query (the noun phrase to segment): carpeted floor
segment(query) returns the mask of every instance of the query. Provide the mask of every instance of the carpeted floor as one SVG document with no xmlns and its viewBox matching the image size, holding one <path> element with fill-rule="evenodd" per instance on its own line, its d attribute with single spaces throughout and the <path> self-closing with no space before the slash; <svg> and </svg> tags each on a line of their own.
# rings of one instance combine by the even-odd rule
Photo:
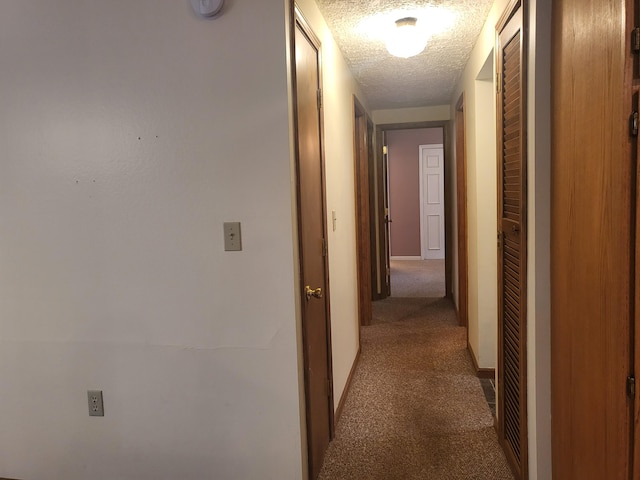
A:
<svg viewBox="0 0 640 480">
<path fill-rule="evenodd" d="M 362 352 L 336 433 L 336 438 L 329 446 L 320 476 L 321 480 L 500 480 L 513 478 L 497 440 L 493 425 L 493 419 L 467 352 L 465 330 L 457 325 L 453 306 L 447 298 L 390 298 L 374 303 L 374 323 L 362 329 Z"/>
<path fill-rule="evenodd" d="M 444 260 L 391 260 L 390 264 L 391 274 L 391 296 L 404 298 L 409 297 L 445 297 L 445 261 Z"/>
</svg>

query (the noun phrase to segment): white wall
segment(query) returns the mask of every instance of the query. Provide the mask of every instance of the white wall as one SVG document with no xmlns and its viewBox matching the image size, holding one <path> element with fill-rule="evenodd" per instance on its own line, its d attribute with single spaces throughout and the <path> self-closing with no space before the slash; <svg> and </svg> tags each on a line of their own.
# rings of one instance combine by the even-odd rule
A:
<svg viewBox="0 0 640 480">
<path fill-rule="evenodd" d="M 195 18 L 187 1 L 159 0 L 124 1 L 5 0 L 0 18 L 0 143 L 3 148 L 0 180 L 0 476 L 28 479 L 298 479 L 303 477 L 296 325 L 288 95 L 287 84 L 285 2 L 229 2 L 224 16 L 212 21 Z M 222 222 L 242 221 L 244 252 L 223 252 Z M 103 389 L 106 417 L 92 419 L 87 414 L 86 389 Z M 339 287 L 333 297 L 341 303 Z"/>
<path fill-rule="evenodd" d="M 475 135 L 467 137 L 471 144 L 475 146 L 475 154 L 468 155 L 469 184 L 474 184 L 473 192 L 474 196 L 469 195 L 469 217 L 473 219 L 474 228 L 469 233 L 474 236 L 475 242 L 469 242 L 469 248 L 473 250 L 469 260 L 469 277 L 474 279 L 472 288 L 474 301 L 473 309 L 470 308 L 469 332 L 470 346 L 480 368 L 495 368 L 497 363 L 497 251 L 496 247 L 497 211 L 496 112 L 493 54 L 491 49 L 474 83 L 475 95 L 475 121 L 471 122 Z M 475 331 L 475 337 L 470 334 Z"/>
<path fill-rule="evenodd" d="M 297 4 L 321 43 L 323 86 L 324 138 L 325 146 L 328 241 L 330 280 L 331 318 L 333 361 L 334 405 L 336 409 L 342 396 L 359 347 L 355 201 L 354 132 L 353 94 L 366 107 L 366 99 L 351 74 L 314 0 L 298 0 Z M 336 230 L 333 232 L 331 214 L 334 209 L 336 213 Z"/>
<path fill-rule="evenodd" d="M 468 286 L 469 344 L 480 368 L 495 368 L 496 363 L 497 323 L 497 270 L 496 247 L 497 218 L 496 203 L 497 198 L 495 144 L 495 113 L 492 76 L 488 79 L 484 69 L 491 58 L 495 41 L 495 26 L 508 2 L 504 0 L 497 0 L 493 6 L 459 82 L 455 87 L 450 108 L 451 115 L 455 115 L 455 106 L 461 94 L 465 93 L 465 127 L 467 171 L 468 259 Z"/>
</svg>

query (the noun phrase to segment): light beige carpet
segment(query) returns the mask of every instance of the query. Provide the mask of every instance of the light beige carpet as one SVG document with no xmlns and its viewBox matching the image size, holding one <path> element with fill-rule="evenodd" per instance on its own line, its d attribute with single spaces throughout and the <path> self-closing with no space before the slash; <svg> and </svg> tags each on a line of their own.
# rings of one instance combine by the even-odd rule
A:
<svg viewBox="0 0 640 480">
<path fill-rule="evenodd" d="M 320 476 L 321 480 L 505 480 L 513 478 L 497 439 L 493 426 L 493 420 L 467 351 L 465 329 L 457 326 L 453 305 L 446 299 L 389 298 L 374 304 L 374 323 L 362 329 L 362 352 L 336 433 L 336 439 L 330 444 Z"/>
<path fill-rule="evenodd" d="M 391 274 L 391 297 L 445 297 L 445 260 L 391 260 L 390 264 Z"/>
</svg>

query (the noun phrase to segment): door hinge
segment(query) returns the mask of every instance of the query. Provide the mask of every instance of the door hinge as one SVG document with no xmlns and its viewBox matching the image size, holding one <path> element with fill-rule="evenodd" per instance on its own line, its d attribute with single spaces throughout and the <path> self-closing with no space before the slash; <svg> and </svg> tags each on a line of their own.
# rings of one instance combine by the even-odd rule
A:
<svg viewBox="0 0 640 480">
<path fill-rule="evenodd" d="M 630 116 L 629 121 L 629 134 L 634 137 L 638 137 L 639 123 L 639 115 L 638 111 L 634 111 Z"/>
<path fill-rule="evenodd" d="M 496 81 L 496 93 L 499 93 L 500 91 L 500 79 L 499 72 L 496 72 L 495 83 Z"/>
<path fill-rule="evenodd" d="M 326 389 L 326 393 L 327 397 L 331 397 L 331 385 L 330 380 L 328 377 L 326 380 L 326 385 L 325 383 Z"/>
<path fill-rule="evenodd" d="M 390 267 L 386 267 L 386 276 L 390 276 L 391 272 Z"/>
<path fill-rule="evenodd" d="M 634 399 L 635 397 L 635 392 L 636 388 L 635 383 L 635 379 L 633 376 L 629 376 L 628 378 L 627 376 L 627 394 L 630 399 Z"/>
<path fill-rule="evenodd" d="M 632 43 L 631 47 L 633 53 L 640 53 L 640 27 L 635 27 L 632 31 Z"/>
<path fill-rule="evenodd" d="M 497 233 L 497 245 L 498 249 L 500 249 L 502 248 L 503 238 L 503 232 L 499 231 Z"/>
<path fill-rule="evenodd" d="M 317 101 L 318 109 L 322 109 L 323 104 L 323 100 L 322 89 L 318 89 L 317 92 Z"/>
<path fill-rule="evenodd" d="M 325 238 L 323 238 L 322 241 L 322 256 L 325 257 L 327 256 L 327 242 Z"/>
</svg>

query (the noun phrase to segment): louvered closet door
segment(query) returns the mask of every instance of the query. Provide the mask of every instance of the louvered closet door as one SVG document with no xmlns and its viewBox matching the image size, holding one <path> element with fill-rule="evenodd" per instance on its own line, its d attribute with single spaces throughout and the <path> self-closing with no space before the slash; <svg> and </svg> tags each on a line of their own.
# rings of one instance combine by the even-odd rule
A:
<svg viewBox="0 0 640 480">
<path fill-rule="evenodd" d="M 498 56 L 498 141 L 499 200 L 498 225 L 500 238 L 498 255 L 499 329 L 499 431 L 505 451 L 514 471 L 519 478 L 527 478 L 526 384 L 526 195 L 525 92 L 523 62 L 524 54 L 522 28 L 522 8 L 519 4 L 511 17 L 507 14 L 499 25 Z"/>
</svg>

